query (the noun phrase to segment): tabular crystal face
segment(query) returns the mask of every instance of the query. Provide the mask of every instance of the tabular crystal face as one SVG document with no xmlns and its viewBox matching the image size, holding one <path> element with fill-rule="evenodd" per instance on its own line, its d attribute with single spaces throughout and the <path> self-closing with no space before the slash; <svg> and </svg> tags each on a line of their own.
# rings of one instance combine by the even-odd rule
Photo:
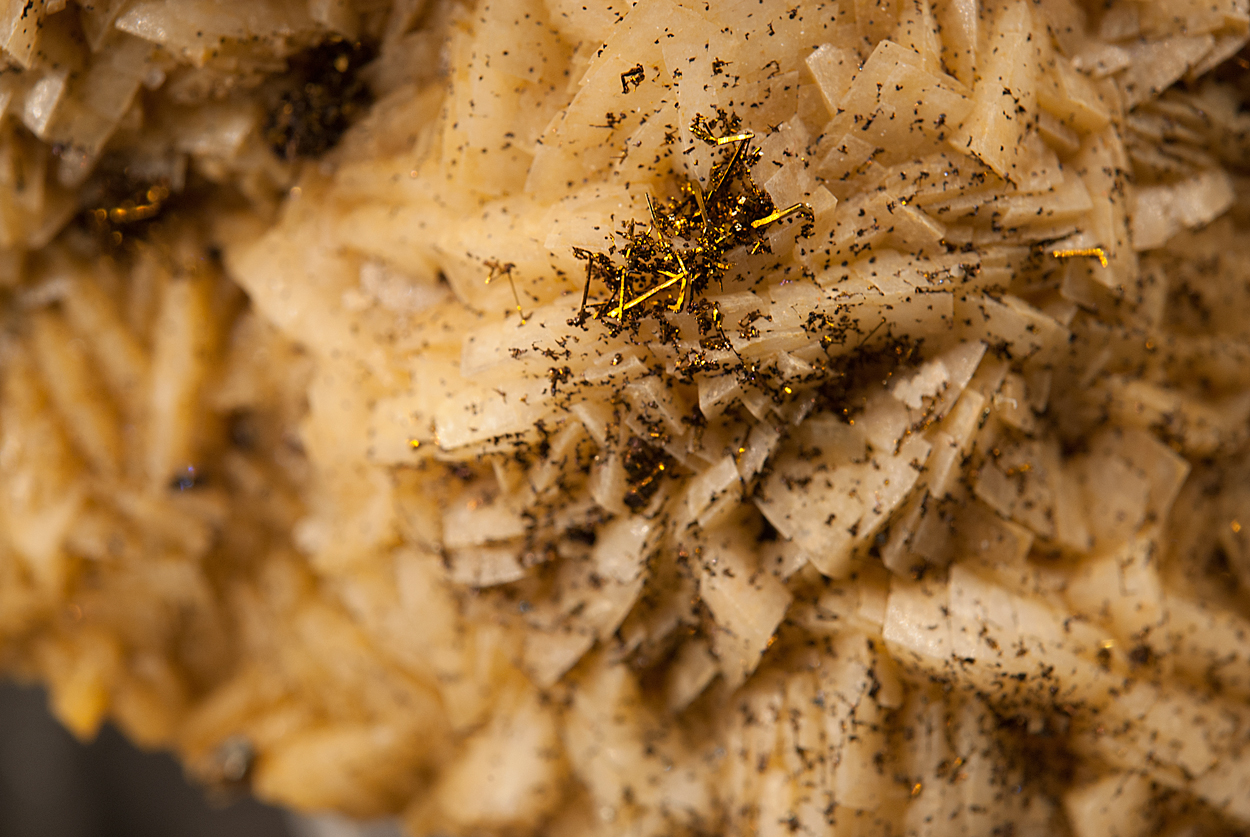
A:
<svg viewBox="0 0 1250 837">
<path fill-rule="evenodd" d="M 0 13 L 0 278 L 7 324 L 0 346 L 0 632 L 5 670 L 47 682 L 58 718 L 82 737 L 110 717 L 140 744 L 174 749 L 199 779 L 302 809 L 400 816 L 414 835 L 1145 834 L 1193 825 L 1221 834 L 1250 826 L 1250 542 L 1250 284 L 1247 279 L 1245 4 L 1012 2 L 604 3 L 146 0 L 126 3 L 40 3 Z"/>
</svg>

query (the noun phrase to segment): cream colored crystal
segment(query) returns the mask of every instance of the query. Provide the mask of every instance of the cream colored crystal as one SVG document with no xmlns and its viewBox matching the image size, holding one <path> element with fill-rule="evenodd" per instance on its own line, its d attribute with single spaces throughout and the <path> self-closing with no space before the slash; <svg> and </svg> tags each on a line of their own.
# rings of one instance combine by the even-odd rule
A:
<svg viewBox="0 0 1250 837">
<path fill-rule="evenodd" d="M 398 814 L 415 835 L 1145 834 L 1163 826 L 1233 833 L 1250 825 L 1247 590 L 1250 586 L 1250 375 L 1244 46 L 1250 22 L 1245 0 L 1214 3 L 920 0 L 497 2 L 141 2 L 0 4 L 0 276 L 8 325 L 0 341 L 0 627 L 6 671 L 47 683 L 57 717 L 84 738 L 110 718 L 144 746 L 172 748 L 205 783 L 239 782 L 275 803 L 366 817 Z M 329 132 L 312 94 L 360 81 L 374 101 L 319 159 L 291 159 L 281 119 Z M 636 268 L 634 248 L 662 240 L 682 265 L 653 262 L 632 288 L 589 259 Z M 307 69 L 319 43 L 342 51 L 324 67 Z M 356 38 L 377 54 L 354 66 Z"/>
</svg>

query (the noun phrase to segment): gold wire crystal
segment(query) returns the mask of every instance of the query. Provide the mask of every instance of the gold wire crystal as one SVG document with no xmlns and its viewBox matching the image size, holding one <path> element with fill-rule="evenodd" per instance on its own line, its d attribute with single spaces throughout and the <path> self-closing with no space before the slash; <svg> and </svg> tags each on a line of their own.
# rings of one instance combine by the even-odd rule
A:
<svg viewBox="0 0 1250 837">
<path fill-rule="evenodd" d="M 727 259 L 731 251 L 744 246 L 751 254 L 769 250 L 766 227 L 799 214 L 807 218 L 802 233 L 807 235 L 814 220 L 811 207 L 801 202 L 780 210 L 755 183 L 749 170 L 760 159 L 760 150 L 752 147 L 754 132 L 741 130 L 738 117 L 720 112 L 713 121 L 697 114 L 689 125 L 692 136 L 710 146 L 729 151 L 711 167 L 706 188 L 698 180 L 683 181 L 675 198 L 658 202 L 648 193 L 649 224 L 629 220 L 621 233 L 626 243 L 617 261 L 608 254 L 574 248 L 575 257 L 587 261 L 587 273 L 579 317 L 582 321 L 588 316 L 622 325 L 662 293 L 673 295 L 665 307 L 674 313 L 689 309 L 691 302 L 714 281 L 720 284 L 731 265 Z M 608 302 L 590 303 L 590 288 L 597 278 L 610 290 Z"/>
<path fill-rule="evenodd" d="M 512 291 L 517 312 L 522 323 L 526 322 L 527 318 L 522 309 L 512 272 L 515 266 L 512 262 L 502 263 L 493 259 L 487 259 L 483 264 L 491 271 L 485 281 L 487 285 L 500 276 L 506 276 Z"/>
<path fill-rule="evenodd" d="M 1052 251 L 1052 256 L 1058 259 L 1063 259 L 1075 257 L 1086 257 L 1097 258 L 1103 268 L 1108 267 L 1108 259 L 1106 253 L 1102 247 L 1093 247 L 1091 248 L 1069 249 L 1056 250 Z"/>
</svg>

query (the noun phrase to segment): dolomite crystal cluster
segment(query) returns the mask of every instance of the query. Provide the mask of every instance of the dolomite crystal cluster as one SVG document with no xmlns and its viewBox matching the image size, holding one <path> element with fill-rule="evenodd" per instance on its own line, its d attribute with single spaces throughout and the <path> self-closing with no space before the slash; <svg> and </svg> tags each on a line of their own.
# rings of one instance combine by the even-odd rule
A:
<svg viewBox="0 0 1250 837">
<path fill-rule="evenodd" d="M 1250 71 L 1247 0 L 734 0 L 730 2 L 515 0 L 39 0 L 0 8 L 0 666 L 47 685 L 56 716 L 83 738 L 110 719 L 141 745 L 174 749 L 200 781 L 302 809 L 402 818 L 413 835 L 1228 835 L 1250 828 L 1250 488 Z"/>
</svg>

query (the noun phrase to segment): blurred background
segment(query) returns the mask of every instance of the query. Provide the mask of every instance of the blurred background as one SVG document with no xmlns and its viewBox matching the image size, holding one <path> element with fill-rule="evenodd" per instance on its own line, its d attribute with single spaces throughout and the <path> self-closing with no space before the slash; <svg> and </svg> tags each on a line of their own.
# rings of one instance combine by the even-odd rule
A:
<svg viewBox="0 0 1250 837">
<path fill-rule="evenodd" d="M 399 837 L 400 831 L 391 823 L 360 825 L 334 817 L 296 817 L 247 798 L 211 805 L 200 790 L 188 784 L 177 762 L 166 753 L 143 753 L 129 744 L 114 727 L 106 725 L 91 744 L 81 745 L 48 714 L 43 689 L 6 683 L 0 686 L 0 837 Z"/>
</svg>

